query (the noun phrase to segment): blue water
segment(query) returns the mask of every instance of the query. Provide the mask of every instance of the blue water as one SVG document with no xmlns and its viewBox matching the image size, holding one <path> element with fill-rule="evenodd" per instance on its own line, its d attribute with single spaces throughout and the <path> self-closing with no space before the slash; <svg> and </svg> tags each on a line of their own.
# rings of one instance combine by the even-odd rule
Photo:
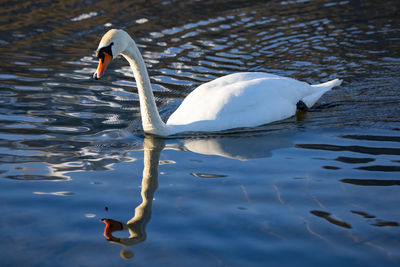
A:
<svg viewBox="0 0 400 267">
<path fill-rule="evenodd" d="M 395 1 L 327 1 L 217 1 L 213 2 L 179 1 L 72 2 L 68 3 L 46 2 L 0 3 L 0 173 L 0 229 L 2 266 L 344 266 L 398 266 L 400 262 L 400 214 L 399 209 L 400 138 L 399 131 L 400 37 L 399 4 Z M 241 71 L 265 71 L 316 84 L 334 78 L 344 79 L 343 85 L 324 95 L 313 109 L 283 121 L 231 134 L 194 135 L 179 139 L 159 139 L 142 134 L 136 85 L 127 62 L 121 58 L 113 61 L 102 80 L 96 81 L 91 78 L 97 64 L 94 52 L 103 33 L 113 27 L 124 29 L 133 35 L 146 61 L 161 116 L 165 121 L 189 92 L 202 83 L 229 73 Z M 112 232 L 113 241 L 106 241 L 102 217 L 130 224 L 130 229 Z"/>
</svg>

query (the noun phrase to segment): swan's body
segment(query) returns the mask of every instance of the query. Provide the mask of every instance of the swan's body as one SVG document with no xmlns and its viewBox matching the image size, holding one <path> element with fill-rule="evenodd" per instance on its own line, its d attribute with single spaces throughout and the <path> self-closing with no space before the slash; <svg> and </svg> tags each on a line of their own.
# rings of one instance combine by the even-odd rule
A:
<svg viewBox="0 0 400 267">
<path fill-rule="evenodd" d="M 144 132 L 161 136 L 166 136 L 183 132 L 215 132 L 244 127 L 254 127 L 293 116 L 296 111 L 296 105 L 300 100 L 308 107 L 312 106 L 322 95 L 333 87 L 341 84 L 341 80 L 337 79 L 319 85 L 311 85 L 294 79 L 261 72 L 249 72 L 227 75 L 201 85 L 189 94 L 175 112 L 171 115 L 166 124 L 160 118 L 154 99 L 146 67 L 142 57 L 135 43 L 127 33 L 121 30 L 110 30 L 102 39 L 98 47 L 99 66 L 94 76 L 97 79 L 101 77 L 110 60 L 115 56 L 119 54 L 123 55 L 129 62 L 133 71 L 138 88 L 143 128 Z"/>
</svg>

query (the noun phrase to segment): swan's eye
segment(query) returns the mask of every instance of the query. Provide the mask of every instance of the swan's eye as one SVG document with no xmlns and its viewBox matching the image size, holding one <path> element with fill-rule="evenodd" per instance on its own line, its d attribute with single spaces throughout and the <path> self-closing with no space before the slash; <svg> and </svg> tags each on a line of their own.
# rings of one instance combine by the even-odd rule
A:
<svg viewBox="0 0 400 267">
<path fill-rule="evenodd" d="M 104 61 L 105 56 L 104 53 L 105 53 L 109 54 L 112 58 L 113 57 L 112 48 L 111 50 L 112 45 L 114 45 L 113 41 L 111 44 L 105 47 L 103 47 L 96 51 L 96 54 L 97 58 L 102 60 L 103 63 Z"/>
</svg>

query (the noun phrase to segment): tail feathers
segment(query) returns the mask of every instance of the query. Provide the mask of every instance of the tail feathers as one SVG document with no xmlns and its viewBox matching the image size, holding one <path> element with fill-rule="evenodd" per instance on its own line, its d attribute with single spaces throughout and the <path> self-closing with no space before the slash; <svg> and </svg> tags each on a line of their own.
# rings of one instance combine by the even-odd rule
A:
<svg viewBox="0 0 400 267">
<path fill-rule="evenodd" d="M 340 79 L 335 79 L 324 83 L 314 85 L 310 85 L 313 87 L 324 88 L 330 89 L 336 86 L 342 85 L 340 84 L 344 81 Z"/>
<path fill-rule="evenodd" d="M 341 84 L 343 80 L 339 79 L 336 79 L 323 83 L 315 85 L 310 85 L 315 88 L 316 88 L 315 92 L 310 95 L 307 96 L 302 99 L 301 100 L 305 103 L 308 108 L 311 108 L 325 92 L 329 91 L 332 88 Z"/>
</svg>

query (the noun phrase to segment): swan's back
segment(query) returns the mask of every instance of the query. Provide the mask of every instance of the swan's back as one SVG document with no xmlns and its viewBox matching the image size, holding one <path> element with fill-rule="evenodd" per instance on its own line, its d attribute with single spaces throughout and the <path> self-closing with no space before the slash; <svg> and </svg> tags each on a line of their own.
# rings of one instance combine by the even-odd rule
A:
<svg viewBox="0 0 400 267">
<path fill-rule="evenodd" d="M 190 127 L 199 131 L 199 126 L 201 131 L 219 131 L 225 129 L 229 129 L 243 127 L 253 127 L 279 120 L 295 115 L 297 102 L 308 96 L 312 95 L 317 91 L 321 93 L 322 89 L 294 79 L 266 73 L 236 73 L 219 78 L 198 87 L 185 98 L 181 105 L 171 116 L 166 124 L 172 126 L 185 125 L 187 131 L 191 131 Z"/>
</svg>

